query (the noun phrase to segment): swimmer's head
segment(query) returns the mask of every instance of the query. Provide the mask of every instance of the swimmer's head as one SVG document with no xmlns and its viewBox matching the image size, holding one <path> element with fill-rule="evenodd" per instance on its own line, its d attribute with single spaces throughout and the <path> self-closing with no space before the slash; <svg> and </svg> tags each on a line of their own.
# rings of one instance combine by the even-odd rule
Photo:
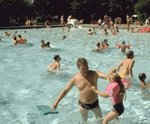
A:
<svg viewBox="0 0 150 124">
<path fill-rule="evenodd" d="M 77 61 L 77 67 L 80 68 L 80 66 L 83 66 L 88 68 L 88 63 L 86 59 L 84 58 L 79 58 Z"/>
<path fill-rule="evenodd" d="M 64 40 L 66 37 L 66 35 L 64 35 L 63 38 Z"/>
<path fill-rule="evenodd" d="M 59 55 L 55 55 L 54 58 L 55 61 L 60 61 L 61 59 Z"/>
<path fill-rule="evenodd" d="M 127 58 L 134 58 L 134 52 L 130 50 L 131 51 L 127 51 L 126 54 Z"/>
<path fill-rule="evenodd" d="M 19 33 L 18 37 L 21 38 L 22 37 Z"/>
<path fill-rule="evenodd" d="M 122 41 L 122 43 L 124 46 L 126 42 L 124 41 Z"/>
<path fill-rule="evenodd" d="M 146 74 L 144 73 L 140 73 L 139 76 L 139 80 L 143 82 L 145 82 L 146 76 Z"/>
<path fill-rule="evenodd" d="M 41 40 L 41 43 L 44 43 L 44 40 Z"/>
<path fill-rule="evenodd" d="M 100 42 L 98 42 L 97 45 L 97 47 L 100 47 Z"/>
<path fill-rule="evenodd" d="M 104 39 L 104 42 L 107 43 L 107 39 Z"/>
<path fill-rule="evenodd" d="M 50 42 L 45 43 L 49 46 L 50 44 Z"/>
<path fill-rule="evenodd" d="M 17 37 L 16 36 L 12 39 L 17 40 Z"/>
</svg>

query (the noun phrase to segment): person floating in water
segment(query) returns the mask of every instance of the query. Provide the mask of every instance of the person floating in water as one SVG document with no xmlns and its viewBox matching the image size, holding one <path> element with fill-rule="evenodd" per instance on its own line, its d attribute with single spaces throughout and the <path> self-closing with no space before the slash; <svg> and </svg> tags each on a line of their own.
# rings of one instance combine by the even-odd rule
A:
<svg viewBox="0 0 150 124">
<path fill-rule="evenodd" d="M 131 79 L 133 76 L 133 71 L 132 71 L 135 61 L 133 58 L 134 58 L 134 52 L 132 51 L 127 51 L 126 56 L 128 57 L 122 61 L 121 62 L 119 65 L 117 71 L 118 69 L 118 72 L 122 79 L 124 79 L 131 80 Z"/>
<path fill-rule="evenodd" d="M 116 48 L 121 49 L 122 54 L 123 53 L 126 53 L 126 49 L 130 49 L 130 44 L 126 45 L 126 42 L 124 41 L 123 40 L 122 44 L 116 44 Z"/>
<path fill-rule="evenodd" d="M 144 73 L 140 73 L 139 76 L 140 83 L 140 87 L 143 89 L 150 88 L 150 83 L 146 83 L 145 79 L 146 81 L 146 74 Z"/>
<path fill-rule="evenodd" d="M 101 109 L 99 105 L 98 99 L 98 95 L 92 91 L 89 90 L 92 85 L 96 87 L 97 89 L 97 86 L 98 78 L 107 79 L 107 75 L 103 73 L 100 71 L 89 70 L 89 68 L 87 60 L 84 58 L 79 58 L 77 61 L 77 66 L 79 70 L 79 73 L 75 74 L 66 85 L 64 89 L 61 92 L 56 100 L 52 106 L 52 108 L 54 111 L 57 107 L 59 103 L 67 94 L 74 86 L 76 86 L 79 92 L 79 109 L 83 119 L 83 123 L 87 123 L 89 109 L 90 110 L 93 112 L 94 112 L 96 118 L 102 118 L 102 114 Z"/>
<path fill-rule="evenodd" d="M 48 65 L 48 72 L 52 72 L 55 71 L 60 70 L 60 65 L 61 57 L 59 55 L 55 55 L 54 58 L 54 62 L 53 63 Z"/>
</svg>

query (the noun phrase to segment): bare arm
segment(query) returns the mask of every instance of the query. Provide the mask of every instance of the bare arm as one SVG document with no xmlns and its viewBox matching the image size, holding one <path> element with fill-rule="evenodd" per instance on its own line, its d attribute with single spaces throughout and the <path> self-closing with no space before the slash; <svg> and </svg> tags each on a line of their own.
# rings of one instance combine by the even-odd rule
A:
<svg viewBox="0 0 150 124">
<path fill-rule="evenodd" d="M 107 93 L 99 91 L 94 87 L 96 86 L 91 86 L 90 90 L 91 90 L 97 94 L 101 96 L 106 98 L 110 96 L 107 94 Z"/>
<path fill-rule="evenodd" d="M 118 67 L 117 70 L 118 71 L 119 71 L 121 66 L 122 66 L 123 62 L 121 62 Z"/>
<path fill-rule="evenodd" d="M 61 100 L 62 99 L 66 96 L 67 93 L 71 90 L 74 85 L 74 78 L 72 78 L 67 84 L 60 94 L 59 95 L 52 107 L 52 110 L 55 110 L 56 109 L 58 104 Z"/>
<path fill-rule="evenodd" d="M 129 66 L 129 74 L 132 78 L 133 77 L 133 73 L 132 69 L 135 62 L 134 60 Z"/>
<path fill-rule="evenodd" d="M 97 73 L 99 78 L 106 79 L 107 80 L 108 75 L 100 71 L 96 71 L 96 73 Z"/>
</svg>

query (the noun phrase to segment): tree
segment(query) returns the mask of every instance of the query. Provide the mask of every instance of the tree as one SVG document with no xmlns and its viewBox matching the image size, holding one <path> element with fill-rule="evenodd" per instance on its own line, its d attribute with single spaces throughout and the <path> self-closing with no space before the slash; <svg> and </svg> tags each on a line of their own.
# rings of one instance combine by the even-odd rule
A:
<svg viewBox="0 0 150 124">
<path fill-rule="evenodd" d="M 33 15 L 33 11 L 32 13 L 31 8 L 28 2 L 29 1 L 21 0 L 0 0 L 0 15 L 1 19 L 0 21 L 0 25 L 5 25 L 9 23 L 9 18 L 12 17 L 17 18 L 23 16 L 27 16 L 31 15 L 29 16 Z"/>
<path fill-rule="evenodd" d="M 135 4 L 134 9 L 135 7 L 135 11 L 138 15 L 139 19 L 143 21 L 148 17 L 150 16 L 150 0 L 143 0 L 145 1 L 137 0 L 139 1 Z"/>
</svg>

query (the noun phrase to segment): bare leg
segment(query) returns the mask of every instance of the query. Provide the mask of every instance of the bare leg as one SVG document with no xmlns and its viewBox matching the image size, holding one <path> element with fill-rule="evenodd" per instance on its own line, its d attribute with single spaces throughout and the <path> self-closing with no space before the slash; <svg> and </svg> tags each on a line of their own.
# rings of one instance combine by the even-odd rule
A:
<svg viewBox="0 0 150 124">
<path fill-rule="evenodd" d="M 109 124 L 107 123 L 114 119 L 118 117 L 118 113 L 116 111 L 112 111 L 108 113 L 103 119 L 103 124 Z"/>
<path fill-rule="evenodd" d="M 102 116 L 102 112 L 100 106 L 98 106 L 93 109 L 91 110 L 94 112 L 96 119 L 100 118 L 101 120 Z"/>
<path fill-rule="evenodd" d="M 85 109 L 80 106 L 79 105 L 79 109 L 82 116 L 83 122 L 83 124 L 87 124 L 88 112 L 89 111 Z"/>
</svg>

